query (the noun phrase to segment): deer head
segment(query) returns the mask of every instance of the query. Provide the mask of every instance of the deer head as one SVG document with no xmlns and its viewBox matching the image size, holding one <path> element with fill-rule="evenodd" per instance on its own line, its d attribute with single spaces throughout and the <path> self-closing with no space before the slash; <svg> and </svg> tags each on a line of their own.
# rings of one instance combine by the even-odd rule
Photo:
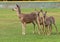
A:
<svg viewBox="0 0 60 42">
<path fill-rule="evenodd" d="M 35 7 L 36 15 L 37 13 L 39 17 L 40 14 L 40 11 L 38 11 Z"/>
<path fill-rule="evenodd" d="M 43 14 L 44 19 L 46 16 L 47 11 L 46 10 Z"/>
<path fill-rule="evenodd" d="M 16 7 L 13 8 L 13 10 L 18 11 L 19 7 L 20 6 L 16 4 Z"/>
<path fill-rule="evenodd" d="M 20 8 L 18 4 L 15 5 L 17 6 L 12 9 L 17 12 L 19 15 L 21 12 Z"/>
</svg>

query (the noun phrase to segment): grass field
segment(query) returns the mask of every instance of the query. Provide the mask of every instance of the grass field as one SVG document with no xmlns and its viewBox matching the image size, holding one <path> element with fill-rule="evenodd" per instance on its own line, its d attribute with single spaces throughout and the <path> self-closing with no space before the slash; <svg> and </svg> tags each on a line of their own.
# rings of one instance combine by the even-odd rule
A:
<svg viewBox="0 0 60 42">
<path fill-rule="evenodd" d="M 16 12 L 11 10 L 12 9 L 6 9 L 0 8 L 0 42 L 60 42 L 60 33 L 58 34 L 57 35 L 54 27 L 53 25 L 53 30 L 52 35 L 48 36 L 40 35 L 31 33 L 33 32 L 33 25 L 32 24 L 28 24 L 26 28 L 26 35 L 25 36 L 21 35 L 21 24 L 17 16 Z M 59 33 L 60 31 L 60 19 L 59 21 L 60 17 L 60 9 L 43 9 L 48 11 L 47 15 L 50 16 L 54 16 L 56 20 L 56 24 L 58 28 Z M 29 13 L 35 10 L 33 9 L 29 8 L 31 9 L 21 9 L 23 13 Z M 36 28 L 37 29 L 37 25 Z M 38 8 L 38 10 L 39 10 L 39 9 Z M 36 30 L 36 31 L 37 31 L 38 30 Z"/>
</svg>

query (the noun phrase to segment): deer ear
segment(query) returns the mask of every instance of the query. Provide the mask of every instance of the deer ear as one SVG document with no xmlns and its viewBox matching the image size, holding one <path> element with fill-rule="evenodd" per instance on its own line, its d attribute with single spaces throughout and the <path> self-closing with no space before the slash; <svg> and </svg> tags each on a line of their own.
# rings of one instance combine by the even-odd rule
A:
<svg viewBox="0 0 60 42">
<path fill-rule="evenodd" d="M 18 4 L 15 5 L 18 7 Z"/>
<path fill-rule="evenodd" d="M 21 7 L 17 4 L 16 5 L 17 7 Z"/>
</svg>

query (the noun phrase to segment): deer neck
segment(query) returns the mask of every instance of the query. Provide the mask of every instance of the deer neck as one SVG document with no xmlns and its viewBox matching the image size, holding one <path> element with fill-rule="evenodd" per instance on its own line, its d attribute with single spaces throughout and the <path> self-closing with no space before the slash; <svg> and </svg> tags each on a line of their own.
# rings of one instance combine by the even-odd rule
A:
<svg viewBox="0 0 60 42">
<path fill-rule="evenodd" d="M 19 9 L 18 8 L 17 15 L 19 16 L 21 14 L 21 10 Z"/>
</svg>

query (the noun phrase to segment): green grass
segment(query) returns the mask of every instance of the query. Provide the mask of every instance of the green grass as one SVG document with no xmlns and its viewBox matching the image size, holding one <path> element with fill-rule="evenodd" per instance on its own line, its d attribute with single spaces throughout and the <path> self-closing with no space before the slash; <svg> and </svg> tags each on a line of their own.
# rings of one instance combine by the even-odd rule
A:
<svg viewBox="0 0 60 42">
<path fill-rule="evenodd" d="M 53 31 L 52 35 L 48 36 L 40 35 L 31 33 L 33 32 L 33 25 L 32 24 L 28 24 L 26 27 L 26 35 L 25 36 L 21 35 L 21 27 L 22 29 L 21 24 L 17 16 L 16 12 L 11 10 L 12 9 L 5 9 L 1 8 L 0 11 L 0 42 L 60 42 L 60 34 L 56 34 L 55 28 L 53 26 Z M 57 28 L 58 26 L 58 30 L 60 33 L 60 19 L 59 21 L 60 17 L 60 9 L 43 9 L 48 11 L 47 15 L 52 16 L 54 16 L 56 20 Z M 27 9 L 21 9 L 23 13 L 29 13 L 34 11 L 35 10 L 31 8 L 29 9 L 25 8 Z M 38 8 L 37 10 L 39 10 Z M 36 27 L 37 29 L 37 26 Z"/>
</svg>

